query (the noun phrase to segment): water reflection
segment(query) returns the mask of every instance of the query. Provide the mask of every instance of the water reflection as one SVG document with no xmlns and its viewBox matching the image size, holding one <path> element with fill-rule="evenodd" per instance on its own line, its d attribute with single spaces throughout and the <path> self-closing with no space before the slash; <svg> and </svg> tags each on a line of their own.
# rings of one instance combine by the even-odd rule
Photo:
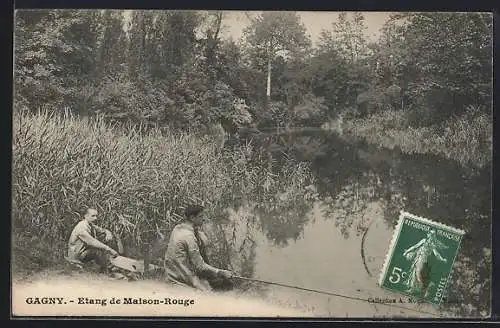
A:
<svg viewBox="0 0 500 328">
<path fill-rule="evenodd" d="M 330 134 L 314 131 L 284 135 L 266 135 L 255 141 L 278 168 L 283 163 L 283 154 L 310 164 L 317 182 L 304 190 L 285 190 L 272 201 L 251 203 L 228 214 L 229 222 L 224 229 L 232 254 L 229 261 L 239 261 L 232 266 L 250 276 L 310 288 L 366 297 L 400 297 L 380 289 L 376 284 L 397 218 L 402 210 L 440 221 L 466 231 L 456 263 L 444 309 L 460 316 L 479 316 L 489 314 L 489 302 L 491 259 L 491 192 L 489 168 L 480 169 L 464 168 L 457 163 L 428 155 L 405 155 L 398 151 L 378 149 L 360 142 L 347 141 Z M 268 289 L 268 296 L 293 304 L 300 303 L 315 307 L 320 316 L 352 316 L 397 315 L 414 316 L 419 314 L 383 306 L 274 287 Z M 418 305 L 422 309 L 428 305 Z"/>
</svg>

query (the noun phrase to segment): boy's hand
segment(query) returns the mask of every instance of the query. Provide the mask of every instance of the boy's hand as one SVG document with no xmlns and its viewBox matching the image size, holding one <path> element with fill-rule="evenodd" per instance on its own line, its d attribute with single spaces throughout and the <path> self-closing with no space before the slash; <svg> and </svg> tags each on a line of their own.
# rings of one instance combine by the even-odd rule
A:
<svg viewBox="0 0 500 328">
<path fill-rule="evenodd" d="M 229 279 L 233 277 L 234 275 L 234 273 L 232 271 L 220 269 L 218 272 L 218 275 L 226 279 Z"/>
<path fill-rule="evenodd" d="M 111 248 L 108 248 L 107 251 L 112 257 L 117 257 L 119 255 L 118 252 Z"/>
<path fill-rule="evenodd" d="M 105 233 L 105 240 L 108 242 L 112 240 L 113 238 L 113 237 L 112 233 L 108 230 L 106 230 Z"/>
</svg>

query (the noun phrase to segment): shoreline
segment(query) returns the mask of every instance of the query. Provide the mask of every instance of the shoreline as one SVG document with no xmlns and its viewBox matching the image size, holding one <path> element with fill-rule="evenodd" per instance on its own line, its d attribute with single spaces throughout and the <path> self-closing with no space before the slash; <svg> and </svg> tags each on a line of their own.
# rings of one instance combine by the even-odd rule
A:
<svg viewBox="0 0 500 328">
<path fill-rule="evenodd" d="M 57 317 L 90 316 L 108 317 L 119 316 L 148 317 L 182 317 L 186 316 L 219 317 L 302 318 L 320 318 L 373 317 L 380 316 L 390 318 L 400 315 L 407 318 L 417 318 L 423 314 L 409 310 L 403 314 L 399 308 L 384 307 L 374 308 L 383 303 L 399 303 L 399 297 L 397 302 L 384 302 L 390 298 L 378 297 L 371 298 L 365 303 L 356 303 L 356 306 L 350 305 L 351 311 L 347 311 L 345 300 L 338 300 L 338 309 L 330 310 L 330 299 L 323 309 L 305 299 L 299 302 L 268 295 L 260 295 L 254 291 L 237 292 L 233 291 L 223 293 L 199 291 L 165 284 L 160 281 L 148 280 L 128 282 L 95 275 L 88 277 L 84 274 L 70 276 L 47 271 L 44 275 L 34 276 L 28 281 L 19 284 L 13 276 L 11 299 L 12 313 L 16 316 L 53 316 Z M 413 304 L 406 297 L 401 296 L 402 303 Z"/>
<path fill-rule="evenodd" d="M 437 156 L 458 162 L 463 168 L 481 169 L 491 165 L 492 157 L 492 139 L 477 138 L 477 136 L 468 134 L 489 133 L 483 129 L 484 122 L 480 122 L 481 126 L 474 120 L 470 121 L 463 118 L 454 119 L 446 124 L 458 123 L 470 127 L 470 131 L 451 131 L 445 127 L 445 133 L 440 133 L 437 126 L 415 128 L 407 126 L 401 113 L 393 112 L 380 112 L 364 118 L 333 119 L 324 123 L 321 128 L 326 131 L 333 133 L 345 140 L 358 141 L 364 141 L 368 144 L 391 150 L 398 149 L 404 154 L 417 154 Z M 462 132 L 460 136 L 454 135 Z M 485 151 L 487 145 L 489 151 Z"/>
<path fill-rule="evenodd" d="M 251 315 L 269 317 L 315 317 L 316 315 L 306 309 L 296 308 L 277 304 L 271 300 L 264 301 L 255 295 L 249 295 L 236 292 L 221 294 L 214 292 L 204 292 L 173 286 L 154 280 L 146 280 L 131 282 L 110 279 L 104 276 L 79 274 L 75 275 L 66 275 L 55 272 L 32 277 L 27 281 L 21 282 L 13 276 L 11 287 L 12 314 L 18 316 L 140 316 L 181 316 L 193 316 L 210 317 L 231 316 L 238 317 Z"/>
</svg>

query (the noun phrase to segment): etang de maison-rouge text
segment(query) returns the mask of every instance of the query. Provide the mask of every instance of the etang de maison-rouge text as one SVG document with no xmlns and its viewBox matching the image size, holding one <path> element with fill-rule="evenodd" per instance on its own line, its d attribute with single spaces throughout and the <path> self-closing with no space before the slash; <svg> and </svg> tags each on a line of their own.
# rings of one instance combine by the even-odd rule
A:
<svg viewBox="0 0 500 328">
<path fill-rule="evenodd" d="M 144 298 L 124 297 L 118 298 L 114 297 L 110 298 L 99 298 L 79 297 L 75 299 L 69 299 L 62 297 L 29 297 L 25 300 L 27 304 L 40 305 L 59 305 L 70 304 L 93 305 L 99 305 L 103 306 L 112 305 L 142 305 L 146 304 L 155 305 L 173 305 L 188 306 L 196 304 L 194 299 L 171 298 L 169 297 L 159 298 Z"/>
</svg>

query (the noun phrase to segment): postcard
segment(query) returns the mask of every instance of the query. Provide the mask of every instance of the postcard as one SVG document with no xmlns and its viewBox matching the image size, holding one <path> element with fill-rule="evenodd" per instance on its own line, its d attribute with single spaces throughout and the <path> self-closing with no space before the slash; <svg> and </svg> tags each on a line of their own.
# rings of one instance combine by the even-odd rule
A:
<svg viewBox="0 0 500 328">
<path fill-rule="evenodd" d="M 34 9 L 18 9 L 15 13 L 14 44 L 14 84 L 12 126 L 12 250 L 11 317 L 107 317 L 360 318 L 490 318 L 492 215 L 491 211 L 492 117 L 492 13 L 368 12 Z"/>
</svg>

